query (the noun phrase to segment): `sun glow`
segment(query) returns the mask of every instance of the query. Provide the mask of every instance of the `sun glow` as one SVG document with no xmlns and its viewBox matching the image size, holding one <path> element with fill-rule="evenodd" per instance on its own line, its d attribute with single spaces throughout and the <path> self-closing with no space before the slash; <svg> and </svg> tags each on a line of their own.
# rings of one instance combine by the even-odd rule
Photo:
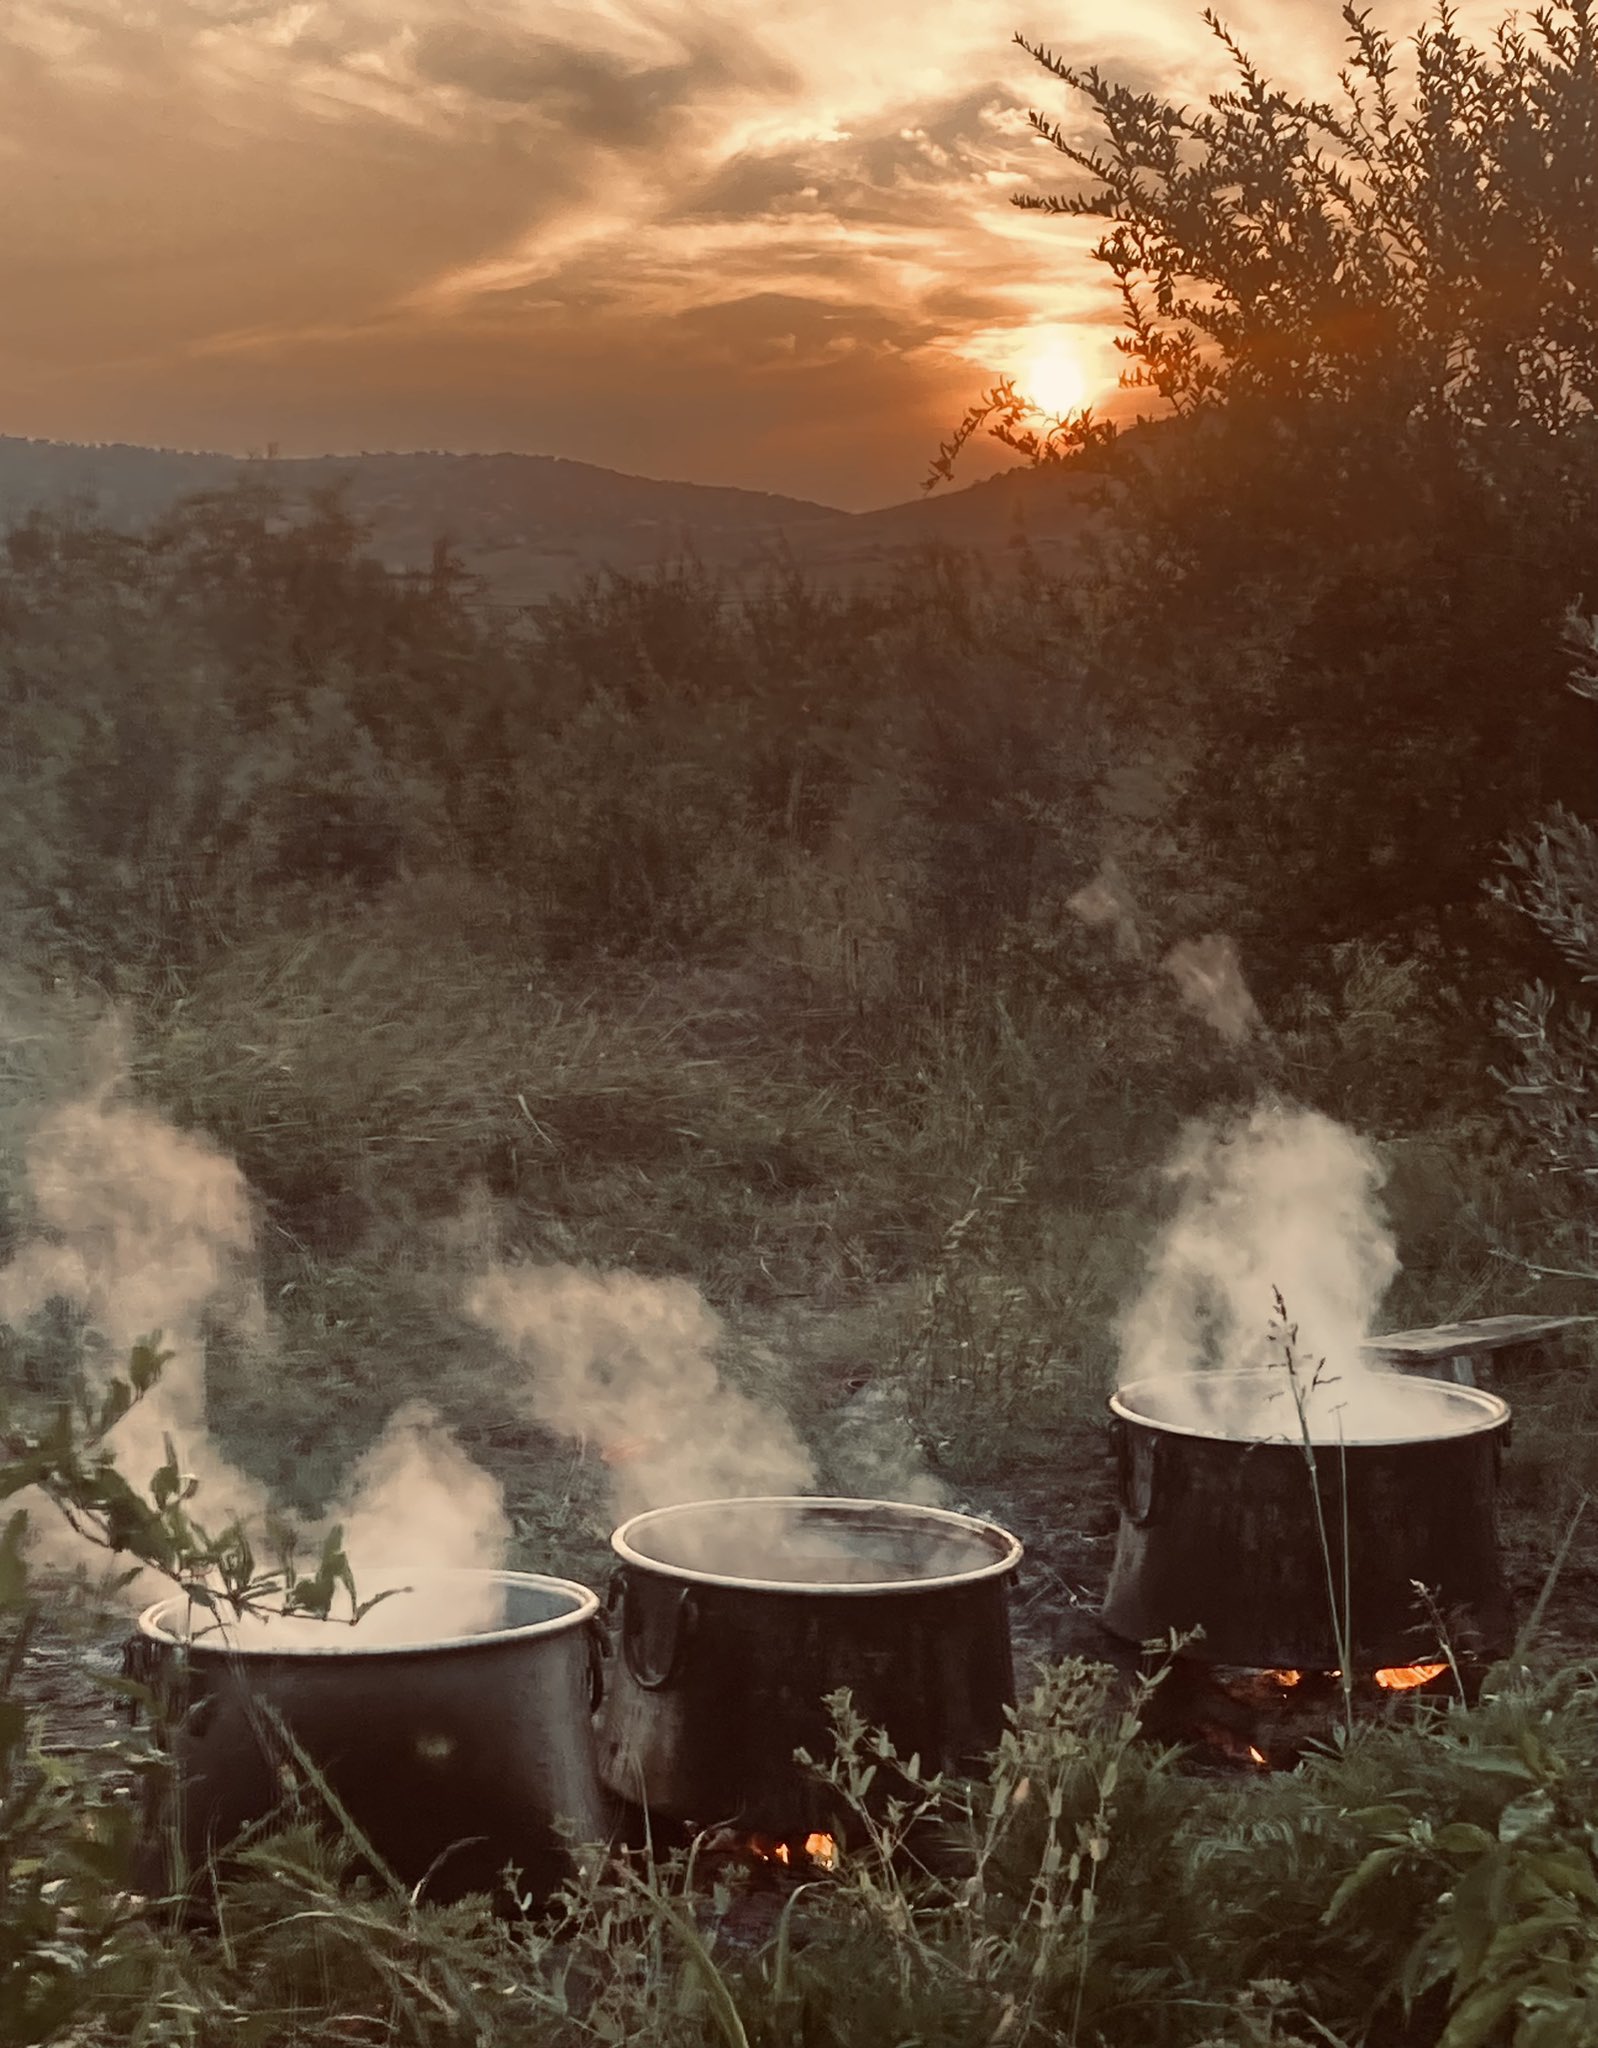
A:
<svg viewBox="0 0 1598 2048">
<path fill-rule="evenodd" d="M 1020 355 L 1012 377 L 1017 393 L 1052 419 L 1080 412 L 1089 403 L 1090 383 L 1080 349 L 1064 331 L 1050 329 L 1030 341 Z"/>
</svg>

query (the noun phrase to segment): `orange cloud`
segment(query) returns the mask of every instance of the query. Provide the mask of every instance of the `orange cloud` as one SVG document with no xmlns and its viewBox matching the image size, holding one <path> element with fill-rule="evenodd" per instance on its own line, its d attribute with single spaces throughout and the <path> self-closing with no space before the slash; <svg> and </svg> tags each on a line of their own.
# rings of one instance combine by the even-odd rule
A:
<svg viewBox="0 0 1598 2048">
<path fill-rule="evenodd" d="M 1014 1 L 789 0 L 780 11 L 688 0 L 347 0 L 12 0 L 0 24 L 0 97 L 7 109 L 0 265 L 9 283 L 0 352 L 4 431 L 232 447 L 519 446 L 663 472 L 873 502 L 914 492 L 931 446 L 1001 363 L 1003 339 L 1038 322 L 1103 328 L 1114 306 L 1079 225 L 1044 222 L 1006 206 L 1018 184 L 1051 178 L 1056 161 L 1026 133 L 1025 106 L 1065 100 L 1010 42 Z M 1203 89 L 1216 63 L 1194 12 L 1172 0 L 1119 0 L 1062 24 L 1083 57 L 1130 76 Z M 1335 20 L 1335 8 L 1251 3 L 1237 18 L 1273 62 L 1288 22 Z"/>
</svg>

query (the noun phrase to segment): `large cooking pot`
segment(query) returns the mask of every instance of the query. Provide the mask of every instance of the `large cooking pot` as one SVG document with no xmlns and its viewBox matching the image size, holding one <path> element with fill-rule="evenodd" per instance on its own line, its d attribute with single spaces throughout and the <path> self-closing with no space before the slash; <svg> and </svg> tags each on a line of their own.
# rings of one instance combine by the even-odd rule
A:
<svg viewBox="0 0 1598 2048">
<path fill-rule="evenodd" d="M 156 1603 L 140 1617 L 135 1645 L 145 1678 L 178 1707 L 170 1728 L 174 1812 L 165 1813 L 151 1855 L 171 1883 L 282 1805 L 291 1740 L 315 1766 L 378 1856 L 403 1881 L 438 1899 L 497 1889 L 507 1864 L 521 1872 L 517 1893 L 539 1901 L 570 1871 L 569 1850 L 555 1824 L 566 1823 L 585 1841 L 608 1833 L 608 1816 L 593 1767 L 592 1724 L 598 1674 L 597 1596 L 577 1583 L 527 1573 L 426 1570 L 387 1576 L 397 1590 L 356 1627 L 299 1620 L 223 1632 L 180 1595 Z M 363 1596 L 381 1588 L 363 1574 Z"/>
<path fill-rule="evenodd" d="M 725 1823 L 780 1836 L 832 1828 L 827 1790 L 793 1761 L 801 1746 L 820 1759 L 832 1754 L 825 1695 L 847 1687 L 859 1712 L 929 1771 L 973 1766 L 998 1742 L 1014 1695 L 1006 1585 L 1022 1554 L 1021 1543 L 997 1526 L 936 1508 L 858 1499 L 783 1497 L 686 1503 L 639 1514 L 616 1530 L 615 1642 L 599 1736 L 601 1778 L 622 1799 L 659 1815 L 698 1825 Z"/>
<path fill-rule="evenodd" d="M 1341 1667 L 1340 1633 L 1346 1615 L 1352 1670 L 1363 1672 L 1422 1661 L 1439 1651 L 1439 1633 L 1413 1583 L 1428 1587 L 1454 1648 L 1492 1656 L 1508 1646 L 1512 1614 L 1500 1567 L 1495 1512 L 1498 1472 L 1511 1424 L 1507 1403 L 1483 1390 L 1388 1374 L 1317 1392 L 1306 1445 L 1284 1372 L 1262 1371 L 1184 1373 L 1145 1379 L 1121 1388 L 1109 1402 L 1119 1484 L 1120 1526 L 1102 1620 L 1114 1634 L 1138 1642 L 1202 1628 L 1186 1655 L 1220 1665 L 1324 1671 Z"/>
</svg>

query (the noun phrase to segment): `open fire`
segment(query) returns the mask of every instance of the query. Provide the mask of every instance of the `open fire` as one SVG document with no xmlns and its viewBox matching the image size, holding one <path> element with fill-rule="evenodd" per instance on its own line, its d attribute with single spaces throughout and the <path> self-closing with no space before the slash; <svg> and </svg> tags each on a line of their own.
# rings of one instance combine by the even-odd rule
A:
<svg viewBox="0 0 1598 2048">
<path fill-rule="evenodd" d="M 1448 1668 L 1446 1661 L 1379 1668 L 1372 1674 L 1376 1686 L 1388 1692 L 1402 1692 L 1434 1683 Z M 1266 1674 L 1271 1681 L 1285 1690 L 1295 1689 L 1303 1683 L 1306 1676 L 1304 1672 L 1292 1669 L 1272 1669 Z M 1334 1670 L 1321 1675 L 1332 1683 L 1341 1680 L 1342 1670 Z"/>
<path fill-rule="evenodd" d="M 817 1869 L 830 1872 L 838 1868 L 840 1853 L 836 1838 L 824 1832 L 810 1832 L 799 1842 L 756 1833 L 745 1838 L 741 1846 L 755 1863 L 773 1864 L 792 1870 Z"/>
<path fill-rule="evenodd" d="M 1344 1674 L 1336 1669 L 1219 1667 L 1180 1657 L 1155 1697 L 1145 1724 L 1151 1734 L 1192 1747 L 1196 1761 L 1261 1771 L 1290 1768 L 1337 1723 L 1343 1710 Z M 1353 1689 L 1355 1709 L 1362 1714 L 1380 1713 L 1382 1703 L 1450 1691 L 1456 1682 L 1456 1666 L 1444 1659 L 1357 1673 Z M 1467 1663 L 1458 1676 L 1467 1683 L 1472 1669 Z"/>
<path fill-rule="evenodd" d="M 1448 1668 L 1446 1661 L 1380 1669 L 1375 1674 L 1375 1683 L 1384 1690 L 1396 1692 L 1411 1690 L 1432 1683 L 1441 1677 Z"/>
</svg>

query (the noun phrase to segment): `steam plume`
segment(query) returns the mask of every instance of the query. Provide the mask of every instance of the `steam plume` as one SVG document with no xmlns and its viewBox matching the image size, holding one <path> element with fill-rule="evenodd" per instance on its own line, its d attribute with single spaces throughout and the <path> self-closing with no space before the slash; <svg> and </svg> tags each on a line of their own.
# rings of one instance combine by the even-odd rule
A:
<svg viewBox="0 0 1598 2048">
<path fill-rule="evenodd" d="M 500 1485 L 471 1460 L 429 1405 L 416 1401 L 401 1407 L 355 1466 L 328 1520 L 342 1525 L 344 1546 L 362 1602 L 385 1590 L 399 1596 L 378 1600 L 358 1623 L 357 1643 L 364 1647 L 447 1638 L 492 1630 L 504 1620 L 503 1588 L 485 1575 L 504 1566 L 511 1534 Z M 231 1639 L 301 1649 L 339 1647 L 339 1637 L 315 1619 L 280 1618 L 231 1625 Z M 469 1575 L 440 1582 L 430 1578 L 435 1570 Z"/>
<path fill-rule="evenodd" d="M 534 1420 L 593 1444 L 609 1469 L 617 1507 L 622 1514 L 693 1499 L 795 1493 L 811 1483 L 813 1463 L 785 1416 L 722 1382 L 715 1357 L 723 1326 L 698 1291 L 685 1281 L 555 1265 L 520 1267 L 496 1265 L 471 1285 L 467 1310 L 531 1369 L 520 1397 Z"/>
<path fill-rule="evenodd" d="M 925 1506 L 947 1506 L 950 1489 L 927 1468 L 902 1389 L 872 1381 L 867 1383 L 839 1409 L 827 1454 L 835 1481 L 845 1493 Z"/>
<path fill-rule="evenodd" d="M 1247 1368 L 1273 1362 L 1272 1301 L 1279 1291 L 1299 1332 L 1299 1354 L 1311 1364 L 1325 1359 L 1323 1407 L 1344 1413 L 1350 1435 L 1372 1432 L 1371 1410 L 1394 1385 L 1394 1377 L 1370 1366 L 1360 1347 L 1399 1265 L 1395 1245 L 1379 1203 L 1382 1169 L 1373 1149 L 1356 1135 L 1315 1111 L 1269 1102 L 1232 1121 L 1190 1125 L 1165 1173 L 1176 1189 L 1176 1210 L 1155 1247 L 1145 1291 L 1122 1321 L 1122 1380 L 1215 1367 Z"/>
<path fill-rule="evenodd" d="M 265 1506 L 260 1491 L 216 1452 L 206 1433 L 202 1321 L 211 1311 L 259 1325 L 262 1313 L 250 1273 L 254 1230 L 248 1189 L 235 1164 L 202 1137 L 179 1130 L 141 1108 L 114 1099 L 115 1075 L 108 1075 L 84 1097 L 57 1107 L 40 1119 L 26 1148 L 26 1165 L 36 1232 L 0 1274 L 0 1322 L 20 1324 L 55 1300 L 69 1302 L 108 1342 L 110 1372 L 121 1369 L 135 1340 L 159 1330 L 171 1355 L 158 1386 L 117 1424 L 110 1442 L 127 1477 L 141 1488 L 165 1461 L 169 1435 L 208 1496 L 221 1495 L 243 1513 Z"/>
<path fill-rule="evenodd" d="M 508 1548 L 510 1529 L 499 1484 L 472 1461 L 428 1404 L 413 1401 L 394 1413 L 382 1434 L 355 1467 L 332 1517 L 344 1525 L 346 1548 L 353 1559 L 387 1567 L 425 1564 L 451 1570 L 501 1563 Z"/>
<path fill-rule="evenodd" d="M 1164 965 L 1175 981 L 1182 1001 L 1230 1044 L 1241 1044 L 1260 1023 L 1259 1011 L 1244 980 L 1235 944 L 1230 937 L 1213 934 L 1177 943 L 1165 957 Z"/>
<path fill-rule="evenodd" d="M 108 1443 L 125 1477 L 141 1490 L 166 1461 L 168 1440 L 197 1484 L 193 1513 L 204 1526 L 217 1530 L 233 1519 L 259 1526 L 269 1505 L 266 1491 L 229 1461 L 209 1435 L 206 1410 L 203 1327 L 206 1317 L 223 1313 L 264 1341 L 265 1320 L 254 1275 L 253 1201 L 238 1166 L 206 1138 L 174 1127 L 146 1108 L 118 1098 L 121 1071 L 110 1063 L 89 1093 L 46 1112 L 35 1126 L 25 1157 L 34 1232 L 0 1274 L 0 1322 L 19 1326 L 54 1301 L 69 1302 L 105 1341 L 101 1378 L 123 1369 L 135 1340 L 159 1330 L 171 1356 L 157 1385 L 115 1425 Z M 354 1470 L 331 1520 L 342 1520 L 357 1582 L 418 1565 L 496 1567 L 504 1562 L 508 1531 L 498 1484 L 472 1462 L 430 1410 L 416 1405 L 400 1410 Z M 424 1636 L 489 1624 L 462 1614 L 457 1585 L 430 1608 L 418 1599 L 383 1604 L 362 1624 L 363 1640 Z M 38 1500 L 30 1524 L 46 1558 L 67 1567 L 101 1557 Z M 132 1585 L 133 1598 L 154 1599 L 171 1589 L 155 1572 L 143 1572 Z"/>
<path fill-rule="evenodd" d="M 1118 950 L 1127 957 L 1140 957 L 1145 949 L 1134 900 L 1129 884 L 1113 857 L 1106 857 L 1097 875 L 1069 899 L 1068 908 L 1084 923 L 1092 927 L 1110 927 Z"/>
</svg>

